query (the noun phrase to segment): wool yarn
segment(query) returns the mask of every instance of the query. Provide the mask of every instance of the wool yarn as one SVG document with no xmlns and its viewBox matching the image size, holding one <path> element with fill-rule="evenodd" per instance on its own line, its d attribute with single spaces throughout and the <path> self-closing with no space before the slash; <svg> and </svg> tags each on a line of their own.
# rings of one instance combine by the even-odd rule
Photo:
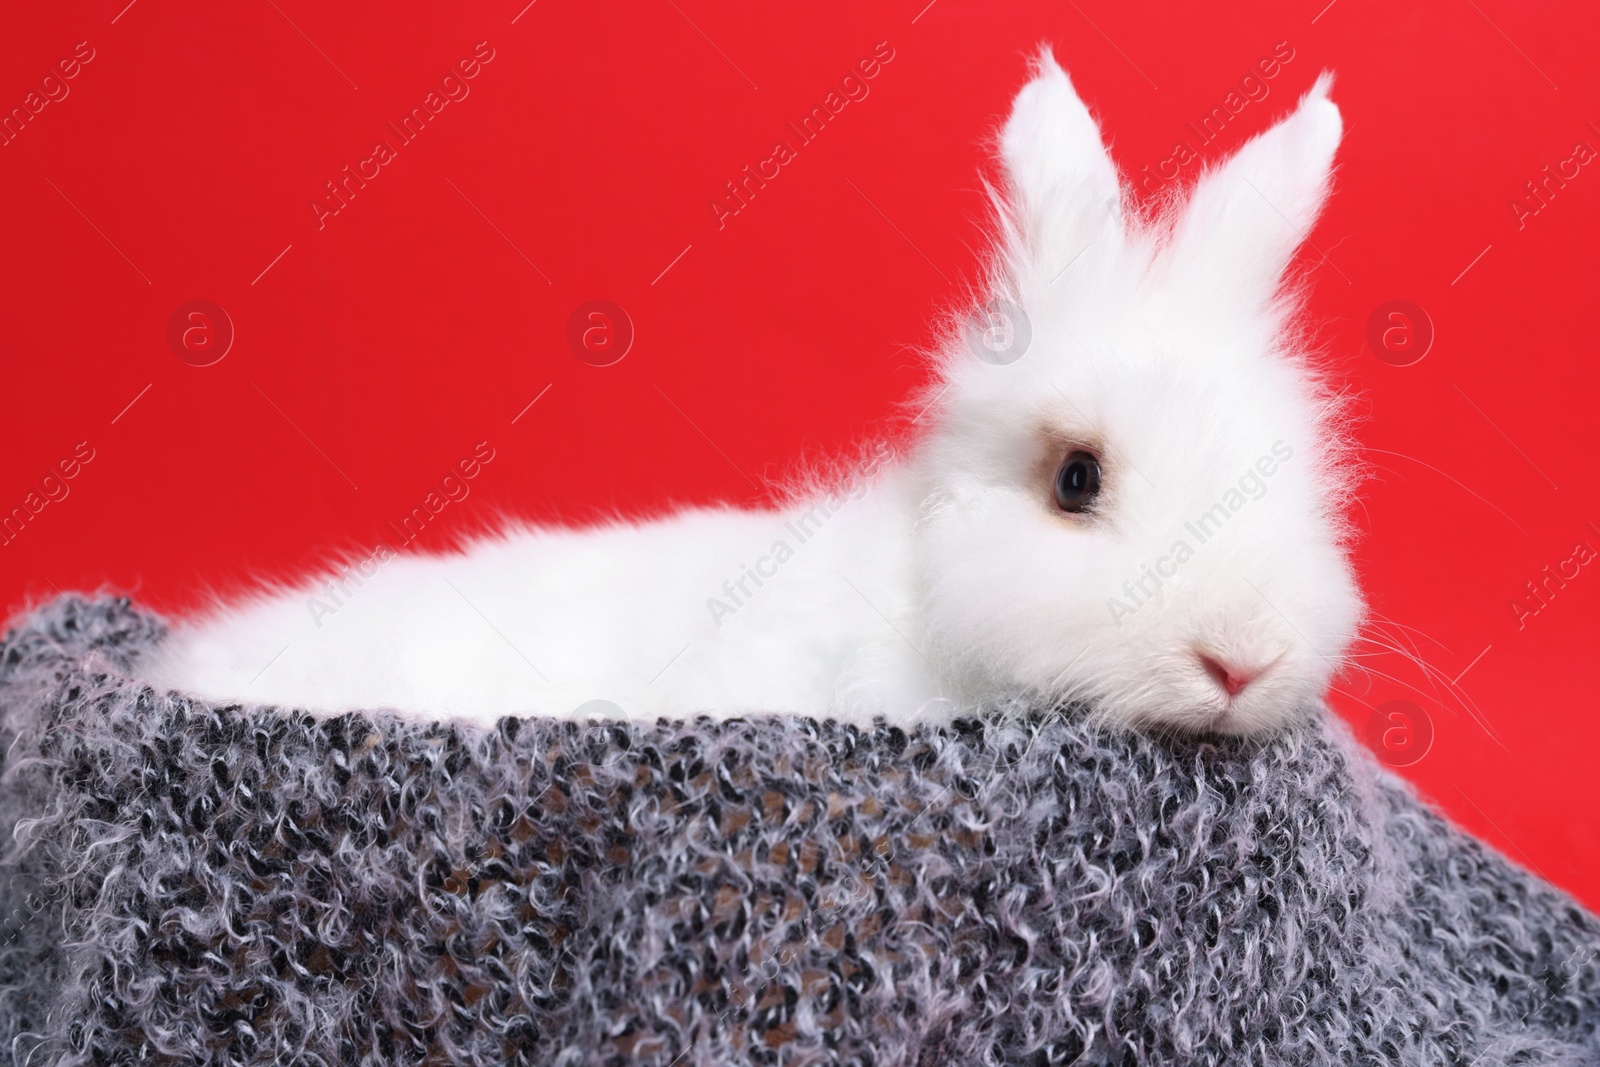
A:
<svg viewBox="0 0 1600 1067">
<path fill-rule="evenodd" d="M 1600 922 L 1571 899 L 1449 825 L 1361 750 L 1332 717 L 1268 740 L 1153 737 L 1095 728 L 1076 708 L 1011 708 L 946 725 L 861 727 L 785 716 L 647 723 L 504 719 L 494 729 L 419 722 L 379 711 L 325 718 L 275 708 L 220 706 L 152 690 L 138 680 L 138 658 L 162 638 L 164 623 L 124 600 L 65 597 L 17 621 L 0 646 L 0 916 L 0 1050 L 17 1064 L 585 1065 L 1419 1065 L 1600 1064 Z"/>
</svg>

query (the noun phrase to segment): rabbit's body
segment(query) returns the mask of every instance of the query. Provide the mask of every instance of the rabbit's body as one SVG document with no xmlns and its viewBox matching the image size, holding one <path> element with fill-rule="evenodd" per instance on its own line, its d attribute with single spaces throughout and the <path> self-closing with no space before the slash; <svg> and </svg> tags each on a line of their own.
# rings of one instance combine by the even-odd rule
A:
<svg viewBox="0 0 1600 1067">
<path fill-rule="evenodd" d="M 269 701 L 323 711 L 381 707 L 482 720 L 518 713 L 566 715 L 592 699 L 610 700 L 634 717 L 783 712 L 903 722 L 1015 699 L 1082 702 L 1117 724 L 1244 733 L 1274 728 L 1316 708 L 1355 633 L 1362 607 L 1345 555 L 1341 510 L 1350 479 L 1340 448 L 1339 407 L 1293 343 L 1294 289 L 1281 280 L 1322 205 L 1342 124 L 1322 78 L 1291 116 L 1200 177 L 1188 201 L 1152 218 L 1130 206 L 1089 112 L 1046 52 L 999 139 L 1004 188 L 995 195 L 1000 246 L 992 268 L 988 332 L 952 330 L 937 353 L 937 371 L 893 457 L 883 448 L 849 474 L 775 512 L 693 511 L 662 520 L 582 531 L 521 529 L 448 557 L 391 559 L 360 581 L 274 593 L 176 628 L 150 672 L 155 681 L 217 699 Z"/>
<path fill-rule="evenodd" d="M 850 491 L 776 511 L 694 510 L 657 521 L 584 530 L 522 529 L 445 556 L 398 556 L 347 564 L 314 583 L 265 595 L 170 634 L 154 676 L 178 688 L 237 699 L 316 709 L 389 708 L 485 722 L 515 714 L 569 714 L 590 700 L 608 700 L 633 717 L 784 711 L 813 715 L 910 717 L 944 690 L 914 643 L 919 641 L 907 534 L 913 517 L 898 472 L 884 470 L 870 490 L 862 480 Z"/>
</svg>

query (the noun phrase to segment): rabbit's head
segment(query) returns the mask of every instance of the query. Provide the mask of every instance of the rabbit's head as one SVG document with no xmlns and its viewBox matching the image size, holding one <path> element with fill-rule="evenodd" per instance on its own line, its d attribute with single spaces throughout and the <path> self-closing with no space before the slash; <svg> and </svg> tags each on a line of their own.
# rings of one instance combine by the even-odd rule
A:
<svg viewBox="0 0 1600 1067">
<path fill-rule="evenodd" d="M 994 195 L 1001 235 L 986 308 L 945 345 L 940 376 L 925 400 L 931 425 L 914 465 L 925 497 L 915 539 L 930 642 L 965 692 L 1082 700 L 1119 723 L 1147 728 L 1250 733 L 1286 724 L 1317 707 L 1358 626 L 1363 607 L 1344 550 L 1340 406 L 1294 345 L 1295 290 L 1283 277 L 1323 203 L 1342 123 L 1324 74 L 1291 115 L 1200 178 L 1185 202 L 1143 217 L 1131 210 L 1093 118 L 1047 50 L 1016 100 L 999 142 L 1004 184 Z"/>
</svg>

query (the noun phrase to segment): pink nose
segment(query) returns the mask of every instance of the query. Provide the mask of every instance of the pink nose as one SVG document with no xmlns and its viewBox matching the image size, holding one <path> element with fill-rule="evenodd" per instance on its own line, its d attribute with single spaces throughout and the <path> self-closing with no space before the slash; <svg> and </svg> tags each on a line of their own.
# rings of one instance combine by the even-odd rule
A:
<svg viewBox="0 0 1600 1067">
<path fill-rule="evenodd" d="M 1261 673 L 1260 669 L 1246 668 L 1225 664 L 1204 653 L 1199 653 L 1199 658 L 1208 675 L 1222 687 L 1230 698 L 1235 697 Z"/>
</svg>

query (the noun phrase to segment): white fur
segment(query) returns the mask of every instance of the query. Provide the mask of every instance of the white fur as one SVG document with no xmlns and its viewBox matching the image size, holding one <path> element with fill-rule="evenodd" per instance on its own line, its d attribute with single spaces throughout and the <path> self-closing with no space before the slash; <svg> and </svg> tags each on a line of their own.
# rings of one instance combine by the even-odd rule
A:
<svg viewBox="0 0 1600 1067">
<path fill-rule="evenodd" d="M 611 700 L 635 718 L 776 711 L 905 722 L 1011 697 L 1085 700 L 1107 719 L 1131 726 L 1249 732 L 1276 727 L 1316 706 L 1352 638 L 1362 610 L 1342 546 L 1337 408 L 1287 336 L 1294 301 L 1281 276 L 1320 209 L 1342 126 L 1324 76 L 1291 116 L 1201 178 L 1188 202 L 1155 219 L 1133 214 L 1089 112 L 1046 50 L 999 139 L 1005 187 L 995 195 L 1000 239 L 989 293 L 1016 302 L 1032 322 L 1032 347 L 1003 367 L 972 357 L 965 323 L 951 328 L 905 454 L 878 455 L 834 482 L 833 510 L 824 486 L 775 511 L 694 510 L 658 521 L 582 530 L 517 528 L 448 556 L 395 558 L 359 584 L 347 582 L 332 615 L 311 609 L 326 579 L 269 593 L 177 628 L 150 673 L 157 682 L 215 699 L 275 702 L 326 712 L 377 707 L 487 722 L 505 714 L 569 714 L 590 699 Z M 1049 476 L 1071 441 L 1100 446 L 1105 477 L 1102 506 L 1088 519 L 1053 510 Z M 1231 702 L 1200 661 L 1199 654 L 1267 670 Z M 1220 502 L 1227 516 L 1203 543 L 1186 526 Z M 1252 470 L 1265 489 L 1258 499 L 1229 495 Z M 1174 569 L 1173 546 L 1183 539 L 1193 555 Z"/>
</svg>

